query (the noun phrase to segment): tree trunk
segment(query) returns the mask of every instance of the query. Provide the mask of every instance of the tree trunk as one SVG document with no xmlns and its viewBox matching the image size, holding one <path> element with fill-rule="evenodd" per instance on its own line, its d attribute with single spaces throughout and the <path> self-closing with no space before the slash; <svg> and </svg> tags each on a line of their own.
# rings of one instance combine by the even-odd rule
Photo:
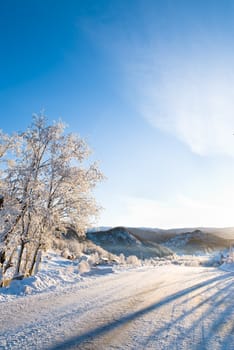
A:
<svg viewBox="0 0 234 350">
<path fill-rule="evenodd" d="M 12 265 L 12 259 L 15 252 L 15 248 L 16 249 L 15 247 L 12 251 L 12 254 L 11 252 L 10 256 L 7 261 L 3 267 L 3 273 L 4 275 L 8 268 L 10 268 Z"/>
<path fill-rule="evenodd" d="M 29 275 L 31 276 L 33 274 L 33 270 L 36 263 L 38 254 L 40 249 L 40 245 L 39 243 L 34 252 L 34 254 L 32 260 L 30 269 L 29 270 Z"/>
<path fill-rule="evenodd" d="M 0 253 L 0 264 L 3 265 L 6 259 L 5 251 L 3 250 L 1 250 Z"/>
<path fill-rule="evenodd" d="M 3 277 L 2 268 L 1 266 L 0 273 L 0 289 L 2 287 L 3 283 Z"/>
<path fill-rule="evenodd" d="M 42 252 L 43 251 L 39 250 L 37 255 L 34 269 L 34 274 L 35 276 L 38 272 L 40 263 L 41 263 Z"/>
<path fill-rule="evenodd" d="M 24 240 L 21 240 L 20 250 L 19 250 L 17 262 L 14 276 L 18 276 L 20 271 L 20 267 L 22 258 L 25 245 L 25 244 Z"/>
<path fill-rule="evenodd" d="M 25 275 L 27 275 L 27 267 L 30 261 L 30 245 L 29 247 L 25 247 L 27 248 L 26 251 L 24 264 L 21 270 L 23 271 L 21 272 Z"/>
<path fill-rule="evenodd" d="M 13 232 L 20 220 L 24 215 L 26 211 L 27 207 L 27 206 L 25 203 L 21 209 L 21 211 L 17 216 L 15 220 L 10 229 L 8 229 L 3 235 L 3 239 L 1 240 L 5 242 L 8 239 L 9 235 Z"/>
</svg>

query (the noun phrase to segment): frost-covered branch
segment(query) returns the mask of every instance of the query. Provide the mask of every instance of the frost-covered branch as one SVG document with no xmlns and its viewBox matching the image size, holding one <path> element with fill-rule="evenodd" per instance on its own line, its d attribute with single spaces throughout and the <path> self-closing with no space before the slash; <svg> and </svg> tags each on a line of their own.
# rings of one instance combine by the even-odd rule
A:
<svg viewBox="0 0 234 350">
<path fill-rule="evenodd" d="M 32 273 L 34 264 L 37 260 L 37 255 L 41 249 L 46 247 L 57 228 L 64 228 L 71 225 L 80 233 L 84 233 L 87 227 L 100 210 L 91 192 L 98 182 L 102 180 L 103 176 L 96 163 L 86 166 L 82 164 L 90 156 L 90 151 L 85 141 L 76 135 L 64 133 L 65 126 L 61 121 L 47 126 L 47 119 L 42 115 L 33 117 L 32 125 L 25 131 L 14 136 L 15 143 L 11 137 L 1 133 L 0 154 L 2 165 L 0 175 L 1 188 L 0 223 L 0 264 L 3 273 L 15 262 L 15 274 Z M 21 263 L 24 258 L 24 264 Z"/>
</svg>

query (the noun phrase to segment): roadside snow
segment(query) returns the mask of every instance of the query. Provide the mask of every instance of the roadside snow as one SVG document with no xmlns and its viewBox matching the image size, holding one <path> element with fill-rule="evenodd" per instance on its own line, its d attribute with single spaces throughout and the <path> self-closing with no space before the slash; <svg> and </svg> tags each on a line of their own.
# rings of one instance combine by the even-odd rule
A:
<svg viewBox="0 0 234 350">
<path fill-rule="evenodd" d="M 68 288 L 83 279 L 78 273 L 77 263 L 70 260 L 65 259 L 58 255 L 52 252 L 51 252 L 44 256 L 41 264 L 41 268 L 37 275 L 21 280 L 14 280 L 9 287 L 4 288 L 0 289 L 0 301 L 11 300 L 17 297 L 25 295 L 52 291 L 59 290 L 63 288 Z"/>
<path fill-rule="evenodd" d="M 77 260 L 69 260 L 64 258 L 52 251 L 43 256 L 40 269 L 37 275 L 21 280 L 14 280 L 9 287 L 3 288 L 0 289 L 0 302 L 12 300 L 16 298 L 33 294 L 64 291 L 65 289 L 69 289 L 88 278 L 96 278 L 104 274 L 118 272 L 135 269 L 139 269 L 139 267 L 130 264 L 128 265 L 121 265 L 113 266 L 109 265 L 105 266 L 96 266 L 91 268 L 89 272 L 81 272 L 78 267 L 79 263 Z M 207 257 L 181 256 L 174 262 L 179 264 L 178 265 L 194 267 L 198 266 L 202 262 L 206 262 Z M 148 263 L 155 267 L 172 265 L 170 260 L 163 260 L 159 259 Z M 220 266 L 220 269 L 229 272 L 234 272 L 234 263 L 225 263 Z M 83 256 L 81 259 L 82 262 L 88 260 L 88 256 Z M 152 266 L 144 266 L 140 269 L 148 268 L 146 269 L 152 268 Z"/>
<path fill-rule="evenodd" d="M 102 266 L 92 267 L 89 272 L 83 273 L 79 271 L 79 260 L 68 260 L 53 252 L 52 251 L 43 256 L 39 272 L 34 276 L 20 280 L 16 280 L 12 281 L 10 287 L 0 288 L 0 302 L 12 300 L 19 297 L 22 297 L 33 294 L 64 291 L 64 290 L 69 289 L 73 286 L 75 286 L 86 278 L 96 278 L 103 274 L 113 272 L 113 266 Z M 83 259 L 88 259 L 89 258 L 83 255 Z"/>
<path fill-rule="evenodd" d="M 221 269 L 228 272 L 233 272 L 234 274 L 234 262 L 230 263 L 225 263 L 220 266 Z"/>
</svg>

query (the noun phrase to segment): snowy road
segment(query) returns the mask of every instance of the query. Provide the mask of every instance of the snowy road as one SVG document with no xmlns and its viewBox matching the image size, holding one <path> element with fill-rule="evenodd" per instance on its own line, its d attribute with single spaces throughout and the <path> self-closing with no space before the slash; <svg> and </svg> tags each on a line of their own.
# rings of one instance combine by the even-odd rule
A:
<svg viewBox="0 0 234 350">
<path fill-rule="evenodd" d="M 170 266 L 159 267 L 126 271 L 88 278 L 69 289 L 58 292 L 45 293 L 18 298 L 14 300 L 0 303 L 0 320 L 1 324 L 0 339 L 0 349 L 96 349 L 126 349 L 183 350 L 188 349 L 205 350 L 234 350 L 234 274 L 210 268 Z"/>
</svg>

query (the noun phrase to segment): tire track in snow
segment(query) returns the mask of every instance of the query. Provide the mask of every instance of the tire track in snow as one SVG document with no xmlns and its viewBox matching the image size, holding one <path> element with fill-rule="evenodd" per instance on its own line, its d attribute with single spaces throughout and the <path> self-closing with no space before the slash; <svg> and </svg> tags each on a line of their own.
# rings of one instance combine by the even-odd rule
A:
<svg viewBox="0 0 234 350">
<path fill-rule="evenodd" d="M 226 273 L 211 269 L 169 266 L 146 270 L 129 271 L 88 280 L 76 288 L 62 293 L 51 293 L 45 296 L 34 295 L 21 300 L 21 306 L 29 308 L 29 311 L 20 309 L 19 300 L 7 303 L 8 315 L 12 322 L 11 326 L 4 324 L 4 331 L 0 331 L 6 340 L 4 349 L 84 349 L 88 350 L 121 349 L 146 349 L 169 350 L 173 349 L 220 350 L 232 349 L 234 343 L 233 326 L 233 285 L 233 277 Z M 20 312 L 21 320 L 17 322 L 13 313 L 15 308 Z M 228 322 L 222 327 L 220 326 L 226 313 Z M 220 337 L 224 337 L 226 349 L 221 346 Z M 4 321 L 2 314 L 2 305 L 0 305 L 0 321 Z"/>
</svg>

